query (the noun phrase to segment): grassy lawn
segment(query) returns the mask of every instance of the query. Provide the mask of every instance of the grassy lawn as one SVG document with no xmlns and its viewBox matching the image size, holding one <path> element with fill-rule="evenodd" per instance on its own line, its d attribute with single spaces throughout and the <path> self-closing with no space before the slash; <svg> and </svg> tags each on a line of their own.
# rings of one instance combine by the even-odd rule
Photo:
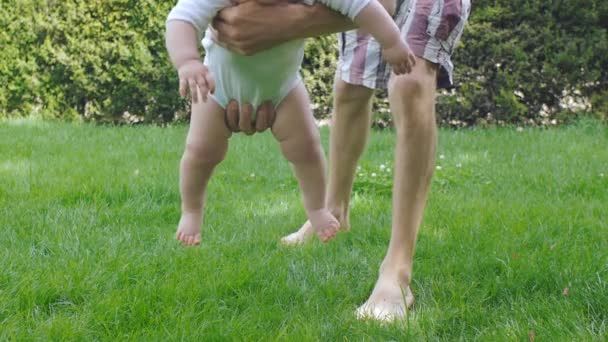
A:
<svg viewBox="0 0 608 342">
<path fill-rule="evenodd" d="M 279 246 L 279 237 L 296 229 L 305 219 L 296 183 L 270 134 L 232 137 L 230 153 L 210 183 L 203 246 L 183 249 L 172 239 L 179 216 L 178 166 L 187 127 L 96 127 L 81 125 L 12 122 L 0 124 L 0 340 L 396 340 L 528 340 L 531 334 L 538 340 L 607 340 L 608 327 L 608 127 L 589 122 L 558 129 L 530 129 L 442 130 L 433 187 L 418 242 L 412 288 L 418 301 L 405 322 L 387 325 L 356 321 L 352 311 L 369 296 L 388 243 L 390 222 L 390 184 L 394 133 L 373 132 L 356 181 L 352 202 L 351 229 L 326 246 L 316 241 L 298 249 Z M 329 131 L 322 131 L 326 146 Z"/>
</svg>

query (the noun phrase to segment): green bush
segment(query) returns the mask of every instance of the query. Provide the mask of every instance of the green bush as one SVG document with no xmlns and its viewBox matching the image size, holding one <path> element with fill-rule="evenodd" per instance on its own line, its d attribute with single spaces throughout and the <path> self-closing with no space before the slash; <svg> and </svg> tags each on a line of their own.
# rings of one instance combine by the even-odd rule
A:
<svg viewBox="0 0 608 342">
<path fill-rule="evenodd" d="M 320 117 L 324 116 L 331 112 L 332 108 L 333 94 L 333 84 L 338 56 L 336 48 L 337 41 L 335 35 L 320 37 L 316 39 L 309 39 L 306 46 L 303 67 L 301 71 L 304 82 L 310 94 L 311 101 L 315 110 L 316 115 Z"/>
<path fill-rule="evenodd" d="M 0 53 L 0 81 L 8 86 L 0 94 L 1 116 L 19 116 L 35 114 L 44 117 L 71 119 L 81 116 L 87 119 L 101 121 L 121 121 L 126 113 L 143 117 L 149 121 L 169 121 L 184 105 L 176 95 L 177 79 L 168 61 L 164 46 L 164 19 L 173 2 L 137 1 L 132 0 L 54 1 L 18 0 L 0 8 L 0 21 L 7 29 L 0 32 L 0 43 L 4 48 Z"/>
<path fill-rule="evenodd" d="M 454 57 L 459 87 L 456 92 L 445 92 L 438 100 L 438 113 L 442 122 L 450 123 L 473 124 L 480 122 L 536 123 L 545 124 L 557 120 L 566 121 L 574 111 L 593 111 L 601 118 L 606 119 L 605 90 L 608 86 L 608 3 L 604 0 L 566 0 L 562 1 L 518 0 L 505 1 L 485 0 L 475 0 L 472 15 Z"/>
<path fill-rule="evenodd" d="M 0 91 L 0 118 L 33 115 L 49 118 L 93 120 L 103 122 L 143 121 L 148 122 L 168 122 L 188 112 L 188 104 L 177 95 L 177 77 L 168 60 L 164 45 L 164 20 L 174 1 L 115 0 L 101 1 L 6 0 L 0 6 L 0 45 L 0 81 L 4 86 Z M 456 69 L 457 89 L 439 92 L 437 109 L 439 122 L 450 125 L 467 125 L 490 122 L 547 124 L 556 121 L 567 121 L 572 112 L 592 112 L 601 119 L 607 119 L 608 59 L 608 2 L 604 0 L 525 1 L 521 0 L 475 0 L 469 23 L 453 58 Z M 310 92 L 318 117 L 326 116 L 331 111 L 332 87 L 337 57 L 334 36 L 312 39 L 307 46 L 302 74 Z M 390 124 L 386 101 L 382 98 L 375 107 L 379 113 L 376 122 L 380 127 Z"/>
</svg>

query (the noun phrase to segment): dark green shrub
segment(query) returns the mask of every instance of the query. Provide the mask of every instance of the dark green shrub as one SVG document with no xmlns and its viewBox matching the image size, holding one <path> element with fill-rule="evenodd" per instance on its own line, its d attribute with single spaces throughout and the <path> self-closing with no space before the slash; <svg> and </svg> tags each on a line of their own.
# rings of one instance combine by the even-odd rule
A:
<svg viewBox="0 0 608 342">
<path fill-rule="evenodd" d="M 0 83 L 0 118 L 35 115 L 47 118 L 74 119 L 80 118 L 104 122 L 122 122 L 135 119 L 150 122 L 168 122 L 188 112 L 187 103 L 177 95 L 177 77 L 167 58 L 163 38 L 165 17 L 174 1 L 115 0 L 103 1 L 6 0 L 0 6 Z M 547 124 L 555 120 L 567 122 L 573 112 L 588 113 L 605 120 L 607 116 L 608 62 L 608 2 L 604 0 L 525 1 L 521 0 L 475 0 L 470 21 L 453 58 L 456 69 L 457 90 L 439 92 L 437 108 L 438 121 L 450 125 L 466 125 L 491 122 Z M 332 90 L 336 59 L 335 36 L 312 39 L 307 46 L 302 73 L 319 118 L 325 116 L 331 111 Z M 386 102 L 382 99 L 375 104 L 377 126 L 391 125 Z"/>
<path fill-rule="evenodd" d="M 87 119 L 102 121 L 121 121 L 125 113 L 143 117 L 150 121 L 169 121 L 174 117 L 174 113 L 184 107 L 176 94 L 176 76 L 168 62 L 164 47 L 164 20 L 172 2 L 120 0 L 104 1 L 43 1 L 19 0 L 0 8 L 0 22 L 9 29 L 0 33 L 0 43 L 7 48 L 0 52 L 0 81 L 8 86 L 5 91 L 0 92 L 0 107 L 4 116 L 17 116 L 35 113 L 42 116 L 68 119 L 83 116 Z"/>
<path fill-rule="evenodd" d="M 475 0 L 473 4 L 472 16 L 454 56 L 459 86 L 458 92 L 446 93 L 438 100 L 438 114 L 442 122 L 459 122 L 463 124 L 474 124 L 479 121 L 487 121 L 517 123 L 546 123 L 559 118 L 566 121 L 569 115 L 562 115 L 576 110 L 593 111 L 600 117 L 606 118 L 606 110 L 598 96 L 608 88 L 608 2 L 601 0 L 527 1 L 521 0 L 505 1 Z"/>
<path fill-rule="evenodd" d="M 309 91 L 312 104 L 316 114 L 321 117 L 330 113 L 332 109 L 333 93 L 333 84 L 338 57 L 338 53 L 336 47 L 337 41 L 335 35 L 332 35 L 308 40 L 305 51 L 305 56 L 301 73 L 306 86 Z"/>
</svg>

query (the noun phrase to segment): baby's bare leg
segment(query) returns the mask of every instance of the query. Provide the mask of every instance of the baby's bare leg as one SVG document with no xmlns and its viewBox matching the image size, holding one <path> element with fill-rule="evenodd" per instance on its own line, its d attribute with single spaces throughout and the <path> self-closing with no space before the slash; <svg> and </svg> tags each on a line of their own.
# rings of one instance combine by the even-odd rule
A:
<svg viewBox="0 0 608 342">
<path fill-rule="evenodd" d="M 187 245 L 199 245 L 201 240 L 201 226 L 203 218 L 203 207 L 205 190 L 214 168 L 223 160 L 227 150 L 229 138 L 231 134 L 224 124 L 224 110 L 214 101 L 208 98 L 207 102 L 200 101 L 192 106 L 192 112 L 190 126 L 187 137 L 185 149 L 180 166 L 180 189 L 182 201 L 182 213 L 176 234 L 176 239 Z"/>
<path fill-rule="evenodd" d="M 302 191 L 304 206 L 311 222 L 321 241 L 326 242 L 334 237 L 339 227 L 339 223 L 326 207 L 325 200 L 326 177 L 325 172 L 325 160 L 320 141 L 319 133 L 310 110 L 310 102 L 305 88 L 301 83 L 284 99 L 277 109 L 277 116 L 271 131 L 279 142 L 284 156 L 293 164 L 294 170 Z"/>
</svg>

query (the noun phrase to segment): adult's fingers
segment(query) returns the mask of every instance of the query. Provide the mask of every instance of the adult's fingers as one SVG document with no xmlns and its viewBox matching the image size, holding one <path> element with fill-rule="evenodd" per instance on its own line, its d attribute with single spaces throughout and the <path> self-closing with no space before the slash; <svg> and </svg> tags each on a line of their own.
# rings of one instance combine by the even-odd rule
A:
<svg viewBox="0 0 608 342">
<path fill-rule="evenodd" d="M 240 132 L 239 123 L 239 109 L 238 102 L 234 100 L 230 100 L 226 108 L 225 115 L 225 121 L 227 126 L 229 130 L 235 133 Z"/>
<path fill-rule="evenodd" d="M 251 104 L 247 103 L 245 104 L 241 104 L 240 109 L 239 127 L 241 131 L 248 135 L 252 135 L 255 131 L 252 123 L 253 107 Z"/>
<path fill-rule="evenodd" d="M 209 28 L 211 33 L 210 38 L 217 44 L 228 50 L 242 54 L 243 52 L 231 45 L 230 42 L 233 41 L 232 37 L 234 29 L 231 25 L 228 24 L 228 20 L 232 20 L 230 14 L 231 7 L 219 11 Z"/>
<path fill-rule="evenodd" d="M 272 101 L 266 101 L 259 106 L 257 110 L 256 118 L 255 123 L 255 128 L 257 132 L 262 132 L 269 128 L 271 128 L 274 122 L 275 113 L 275 109 L 273 105 Z"/>
</svg>

